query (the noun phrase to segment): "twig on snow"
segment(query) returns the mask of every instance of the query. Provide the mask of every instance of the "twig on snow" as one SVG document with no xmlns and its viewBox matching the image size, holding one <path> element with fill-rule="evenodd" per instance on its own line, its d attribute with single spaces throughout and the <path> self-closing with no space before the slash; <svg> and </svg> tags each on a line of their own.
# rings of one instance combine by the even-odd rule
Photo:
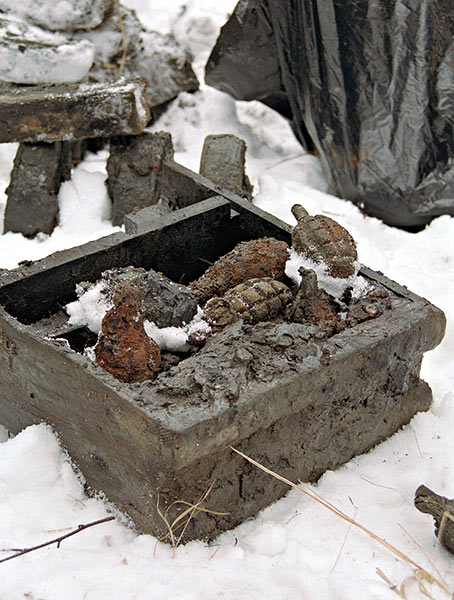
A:
<svg viewBox="0 0 454 600">
<path fill-rule="evenodd" d="M 114 515 L 85 524 L 78 525 L 77 529 L 51 540 L 35 546 L 28 548 L 22 549 L 12 555 L 7 557 L 0 560 L 0 563 L 2 563 L 18 557 L 28 553 L 42 548 L 53 544 L 57 544 L 57 548 L 59 548 L 62 541 L 86 529 L 115 519 Z"/>
</svg>

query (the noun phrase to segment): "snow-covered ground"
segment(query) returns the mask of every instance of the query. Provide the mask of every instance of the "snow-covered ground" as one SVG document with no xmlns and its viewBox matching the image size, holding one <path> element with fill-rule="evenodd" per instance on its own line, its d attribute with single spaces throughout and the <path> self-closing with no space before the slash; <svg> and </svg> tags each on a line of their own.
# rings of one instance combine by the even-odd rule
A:
<svg viewBox="0 0 454 600">
<path fill-rule="evenodd" d="M 435 395 L 431 410 L 417 415 L 407 427 L 365 455 L 356 458 L 335 472 L 327 472 L 312 489 L 398 548 L 454 590 L 454 557 L 436 543 L 431 518 L 413 508 L 414 491 L 421 482 L 445 496 L 454 497 L 454 387 L 452 381 L 452 358 L 454 354 L 454 220 L 444 215 L 416 235 L 385 226 L 376 219 L 364 217 L 352 204 L 329 195 L 317 159 L 303 153 L 285 122 L 260 104 L 237 102 L 217 91 L 203 86 L 195 95 L 182 94 L 154 127 L 171 131 L 178 161 L 197 171 L 204 136 L 210 133 L 235 133 L 248 143 L 247 171 L 255 187 L 256 205 L 293 224 L 290 207 L 298 201 L 312 213 L 324 213 L 340 221 L 357 239 L 360 261 L 425 297 L 445 311 L 449 322 L 443 343 L 424 358 L 422 373 Z M 288 600 L 394 599 L 396 594 L 376 571 L 381 570 L 410 599 L 423 597 L 411 568 L 374 540 L 295 490 L 234 530 L 223 534 L 211 544 L 193 542 L 173 550 L 150 536 L 137 534 L 118 519 L 86 530 L 56 546 L 45 548 L 0 565 L 0 599 L 175 600 L 247 599 Z M 7 556 L 11 549 L 28 547 L 52 539 L 78 526 L 108 515 L 108 506 L 99 498 L 88 498 L 53 432 L 44 425 L 30 427 L 0 445 L 0 558 Z M 52 235 L 30 240 L 11 233 L 0 236 L 0 267 L 12 268 L 22 259 L 33 259 L 114 231 L 109 220 L 109 202 L 103 185 L 105 153 L 101 152 L 80 164 L 60 192 L 60 224 Z M 183 11 L 180 0 L 149 4 L 149 0 L 124 0 L 149 28 L 173 31 L 178 40 L 191 49 L 200 80 L 206 58 L 234 0 L 188 0 Z M 15 145 L 1 145 L 0 150 L 0 190 L 7 186 Z M 448 593 L 424 581 L 433 598 L 449 598 Z M 6 198 L 0 194 L 1 209 Z"/>
</svg>

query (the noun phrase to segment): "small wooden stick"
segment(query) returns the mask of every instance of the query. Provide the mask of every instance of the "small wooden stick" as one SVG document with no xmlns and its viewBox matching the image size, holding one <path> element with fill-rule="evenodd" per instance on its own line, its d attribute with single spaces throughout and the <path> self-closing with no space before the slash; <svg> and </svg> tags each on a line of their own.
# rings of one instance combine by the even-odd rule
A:
<svg viewBox="0 0 454 600">
<path fill-rule="evenodd" d="M 115 0 L 115 6 L 117 11 L 117 15 L 121 32 L 122 40 L 122 54 L 120 63 L 118 71 L 118 78 L 121 77 L 125 66 L 127 53 L 127 45 L 126 32 L 122 16 L 120 7 L 119 0 Z"/>
<path fill-rule="evenodd" d="M 28 553 L 56 543 L 58 549 L 62 541 L 90 527 L 103 523 L 114 520 L 115 518 L 114 516 L 110 516 L 102 519 L 85 524 L 78 525 L 77 529 L 70 532 L 59 537 L 44 543 L 28 548 L 23 549 L 14 554 L 10 556 L 0 560 L 0 564 Z"/>
</svg>

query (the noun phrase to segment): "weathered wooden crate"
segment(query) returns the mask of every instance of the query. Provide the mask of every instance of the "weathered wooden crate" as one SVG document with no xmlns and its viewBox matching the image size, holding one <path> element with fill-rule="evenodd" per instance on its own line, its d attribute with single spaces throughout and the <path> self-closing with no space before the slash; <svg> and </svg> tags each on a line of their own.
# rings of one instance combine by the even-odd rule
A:
<svg viewBox="0 0 454 600">
<path fill-rule="evenodd" d="M 15 433 L 30 424 L 45 421 L 55 429 L 92 490 L 102 490 L 110 500 L 133 519 L 139 530 L 161 536 L 168 531 L 158 512 L 177 500 L 195 503 L 212 484 L 205 506 L 228 515 L 196 512 L 187 529 L 184 539 L 211 538 L 253 515 L 286 492 L 287 488 L 231 452 L 231 444 L 292 480 L 312 481 L 386 438 L 431 403 L 431 390 L 419 377 L 422 355 L 441 341 L 446 323 L 442 312 L 423 299 L 366 267 L 361 270 L 362 275 L 390 291 L 393 308 L 375 319 L 352 327 L 328 339 L 312 339 L 303 325 L 285 323 L 269 331 L 266 348 L 254 342 L 254 327 L 238 324 L 216 336 L 224 349 L 217 354 L 206 349 L 180 363 L 182 369 L 174 388 L 159 381 L 125 385 L 112 377 L 80 353 L 90 337 L 84 329 L 67 330 L 62 306 L 75 298 L 75 285 L 81 281 L 95 281 L 106 268 L 130 265 L 153 268 L 179 282 L 188 282 L 201 274 L 207 265 L 240 241 L 269 235 L 290 242 L 290 227 L 234 195 L 216 188 L 206 180 L 173 163 L 167 163 L 167 186 L 187 207 L 150 222 L 145 209 L 127 219 L 127 233 L 118 233 L 7 272 L 0 277 L 0 422 Z M 185 365 L 199 360 L 199 380 L 185 386 Z"/>
</svg>

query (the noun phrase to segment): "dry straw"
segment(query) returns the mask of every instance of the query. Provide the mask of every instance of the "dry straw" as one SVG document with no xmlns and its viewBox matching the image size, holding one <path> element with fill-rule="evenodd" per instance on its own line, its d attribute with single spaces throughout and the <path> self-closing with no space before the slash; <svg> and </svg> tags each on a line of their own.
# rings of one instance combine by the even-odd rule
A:
<svg viewBox="0 0 454 600">
<path fill-rule="evenodd" d="M 222 516 L 230 513 L 216 511 L 208 509 L 202 506 L 211 492 L 214 481 L 202 494 L 197 502 L 193 504 L 183 500 L 178 500 L 173 502 L 169 505 L 164 514 L 159 507 L 159 494 L 157 500 L 157 512 L 167 527 L 168 531 L 165 535 L 161 537 L 159 541 L 169 538 L 171 542 L 174 551 L 180 544 L 190 522 L 196 512 L 205 512 L 209 514 Z M 169 518 L 169 513 L 172 508 L 179 505 L 187 506 L 172 522 Z M 178 530 L 179 532 L 177 537 Z"/>
<path fill-rule="evenodd" d="M 413 575 L 417 582 L 420 591 L 426 598 L 433 598 L 425 586 L 425 583 L 435 584 L 450 597 L 454 599 L 454 594 L 443 580 L 434 576 L 412 559 L 397 548 L 355 520 L 350 517 L 321 496 L 315 492 L 296 484 L 268 468 L 231 446 L 230 448 L 249 462 L 268 474 L 304 494 L 323 506 L 331 512 L 358 528 L 387 549 L 403 561 L 409 564 L 413 569 Z M 394 591 L 403 598 L 406 598 L 405 591 L 405 587 L 408 581 L 404 582 L 399 588 L 391 582 L 381 570 L 377 568 L 377 573 L 390 587 Z"/>
</svg>

